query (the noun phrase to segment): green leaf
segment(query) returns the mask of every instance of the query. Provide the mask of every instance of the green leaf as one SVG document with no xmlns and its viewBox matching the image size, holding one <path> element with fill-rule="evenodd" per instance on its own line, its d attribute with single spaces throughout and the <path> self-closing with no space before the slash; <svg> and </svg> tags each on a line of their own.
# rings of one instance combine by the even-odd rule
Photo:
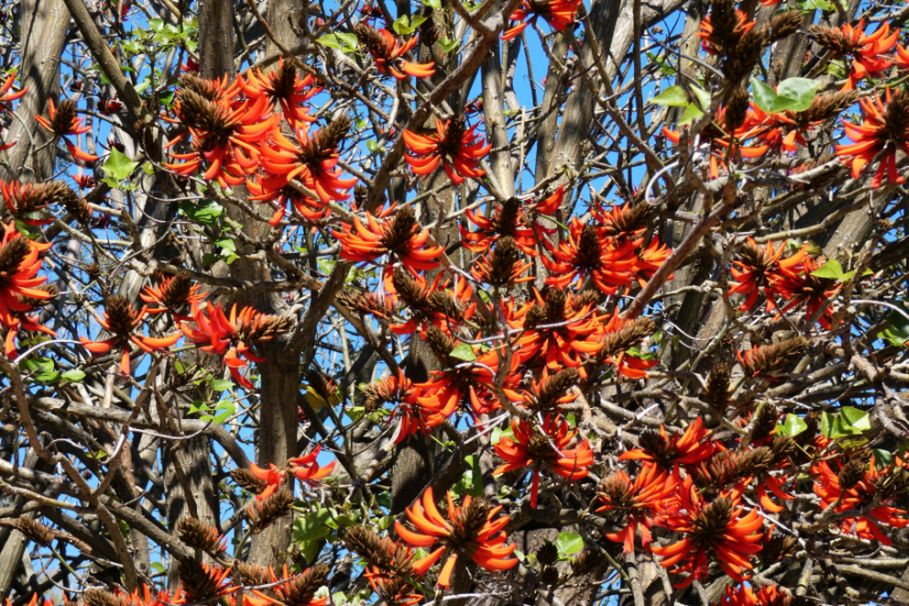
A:
<svg viewBox="0 0 909 606">
<path fill-rule="evenodd" d="M 208 226 L 216 224 L 218 218 L 222 215 L 224 210 L 222 206 L 213 200 L 205 200 L 199 203 L 187 202 L 181 203 L 180 210 L 185 215 L 192 221 Z"/>
<path fill-rule="evenodd" d="M 877 335 L 880 338 L 884 339 L 890 344 L 896 347 L 900 347 L 909 346 L 909 319 L 905 314 L 894 311 L 887 316 L 888 327 Z M 904 313 L 908 313 L 904 309 Z"/>
<path fill-rule="evenodd" d="M 806 110 L 811 106 L 820 85 L 819 81 L 805 78 L 794 77 L 781 81 L 775 91 L 769 85 L 756 79 L 751 80 L 755 103 L 762 109 L 770 113 L 775 113 L 783 111 L 793 111 L 797 112 Z"/>
<path fill-rule="evenodd" d="M 771 112 L 776 111 L 773 109 L 776 99 L 776 94 L 774 90 L 765 83 L 753 78 L 751 81 L 753 94 L 756 105 L 767 112 Z"/>
<path fill-rule="evenodd" d="M 314 512 L 303 515 L 294 521 L 292 532 L 292 543 L 299 544 L 324 538 L 330 534 L 331 530 L 327 524 L 330 520 L 330 513 L 328 509 L 321 508 Z"/>
<path fill-rule="evenodd" d="M 698 105 L 701 110 L 706 111 L 710 107 L 711 101 L 711 96 L 709 92 L 697 85 L 692 85 L 691 89 L 695 96 Z"/>
<path fill-rule="evenodd" d="M 128 179 L 138 165 L 138 162 L 132 161 L 124 154 L 114 147 L 102 166 L 103 172 L 111 179 L 118 182 Z"/>
<path fill-rule="evenodd" d="M 449 357 L 468 362 L 476 360 L 476 356 L 471 345 L 464 343 L 460 343 L 449 353 Z"/>
<path fill-rule="evenodd" d="M 679 126 L 683 126 L 690 123 L 704 115 L 704 112 L 694 103 L 689 103 L 678 122 Z"/>
<path fill-rule="evenodd" d="M 798 435 L 807 429 L 807 423 L 800 417 L 794 414 L 790 413 L 786 415 L 783 423 L 777 427 L 777 433 L 782 436 L 787 437 L 793 437 Z"/>
<path fill-rule="evenodd" d="M 825 11 L 831 11 L 835 10 L 833 3 L 828 0 L 803 0 L 799 5 L 800 9 L 804 11 L 820 10 Z"/>
<path fill-rule="evenodd" d="M 213 379 L 210 385 L 211 389 L 216 392 L 223 392 L 229 390 L 233 387 L 233 382 L 227 379 Z"/>
<path fill-rule="evenodd" d="M 65 381 L 76 383 L 80 382 L 84 379 L 86 375 L 84 371 L 77 369 L 71 369 L 64 372 L 60 375 L 60 378 Z"/>
<path fill-rule="evenodd" d="M 818 80 L 798 77 L 794 77 L 783 80 L 778 86 L 776 93 L 779 97 L 785 99 L 786 106 L 785 109 L 798 112 L 807 110 L 812 104 L 816 96 L 820 83 Z"/>
<path fill-rule="evenodd" d="M 840 413 L 845 422 L 847 427 L 859 432 L 866 431 L 871 429 L 870 419 L 868 413 L 851 406 L 845 406 L 841 408 Z"/>
<path fill-rule="evenodd" d="M 689 103 L 688 95 L 681 86 L 675 85 L 666 89 L 651 99 L 651 103 L 672 107 L 686 107 Z"/>
<path fill-rule="evenodd" d="M 323 35 L 317 39 L 318 43 L 329 48 L 334 48 L 339 50 L 344 53 L 351 53 L 356 51 L 358 47 L 358 40 L 355 34 L 349 33 L 338 32 Z"/>
<path fill-rule="evenodd" d="M 814 271 L 813 271 L 811 275 L 822 278 L 834 279 L 838 281 L 843 281 L 845 275 L 842 265 L 835 259 L 828 259 L 821 267 Z"/>
<path fill-rule="evenodd" d="M 444 54 L 448 54 L 457 49 L 460 44 L 458 40 L 450 40 L 447 38 L 442 38 L 436 42 L 439 48 Z"/>
<path fill-rule="evenodd" d="M 580 552 L 584 546 L 584 541 L 580 534 L 572 532 L 560 532 L 557 539 L 556 545 L 558 550 L 559 558 L 562 559 L 567 558 Z"/>
<path fill-rule="evenodd" d="M 414 16 L 412 21 L 408 15 L 402 15 L 394 21 L 392 28 L 398 35 L 405 36 L 412 34 L 427 18 L 426 16 L 418 15 Z"/>
</svg>

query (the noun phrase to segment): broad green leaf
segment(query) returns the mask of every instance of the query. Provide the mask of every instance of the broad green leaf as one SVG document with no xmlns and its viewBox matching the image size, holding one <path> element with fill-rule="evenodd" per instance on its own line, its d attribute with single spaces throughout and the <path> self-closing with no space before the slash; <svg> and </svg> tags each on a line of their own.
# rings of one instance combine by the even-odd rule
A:
<svg viewBox="0 0 909 606">
<path fill-rule="evenodd" d="M 870 419 L 868 413 L 851 406 L 845 406 L 840 409 L 840 414 L 846 423 L 848 427 L 858 431 L 866 431 L 871 429 Z"/>
<path fill-rule="evenodd" d="M 311 513 L 305 514 L 297 518 L 293 523 L 292 538 L 292 542 L 298 545 L 303 543 L 320 539 L 330 535 L 331 529 L 328 525 L 331 516 L 329 510 L 323 508 Z"/>
<path fill-rule="evenodd" d="M 691 88 L 700 109 L 706 111 L 710 106 L 711 100 L 711 96 L 709 92 L 697 85 L 692 85 Z"/>
<path fill-rule="evenodd" d="M 84 379 L 86 375 L 84 371 L 77 369 L 71 369 L 64 372 L 60 375 L 60 378 L 65 381 L 76 383 L 80 382 Z"/>
<path fill-rule="evenodd" d="M 227 379 L 214 379 L 211 383 L 211 389 L 216 392 L 223 392 L 229 390 L 233 387 L 233 382 Z"/>
<path fill-rule="evenodd" d="M 753 78 L 751 81 L 753 94 L 756 105 L 766 112 L 773 112 L 776 100 L 776 94 L 774 90 L 765 83 Z"/>
<path fill-rule="evenodd" d="M 659 105 L 663 105 L 671 107 L 685 107 L 689 105 L 688 95 L 681 86 L 675 85 L 666 89 L 651 99 L 651 102 Z"/>
<path fill-rule="evenodd" d="M 476 360 L 476 356 L 471 346 L 466 343 L 459 343 L 449 354 L 450 357 L 468 362 Z"/>
<path fill-rule="evenodd" d="M 679 126 L 683 126 L 690 123 L 704 115 L 704 112 L 698 107 L 696 103 L 689 103 L 678 122 Z"/>
<path fill-rule="evenodd" d="M 794 414 L 790 413 L 786 415 L 783 423 L 777 427 L 777 433 L 785 437 L 793 437 L 798 435 L 807 429 L 807 423 L 800 417 Z"/>
<path fill-rule="evenodd" d="M 580 552 L 584 546 L 584 541 L 580 534 L 572 532 L 560 532 L 556 543 L 560 559 L 572 556 Z"/>
<path fill-rule="evenodd" d="M 798 77 L 793 77 L 784 80 L 778 85 L 776 93 L 779 97 L 786 100 L 784 109 L 795 111 L 805 111 L 811 106 L 816 96 L 820 83 L 818 80 Z"/>
<path fill-rule="evenodd" d="M 821 267 L 814 271 L 813 271 L 811 275 L 822 278 L 834 279 L 840 281 L 842 281 L 844 277 L 844 273 L 842 265 L 835 259 L 828 259 Z"/>
<path fill-rule="evenodd" d="M 339 50 L 344 53 L 350 53 L 355 51 L 358 47 L 358 40 L 355 34 L 349 33 L 338 32 L 323 35 L 317 39 L 318 43 L 329 48 L 334 48 Z"/>
<path fill-rule="evenodd" d="M 138 165 L 138 162 L 131 160 L 124 154 L 114 147 L 102 166 L 102 170 L 108 177 L 117 182 L 122 181 L 130 177 L 130 176 Z"/>
<path fill-rule="evenodd" d="M 193 221 L 201 224 L 210 226 L 215 224 L 217 220 L 223 213 L 223 206 L 212 200 L 206 200 L 198 203 L 188 202 L 181 203 L 180 209 L 183 214 Z"/>
<path fill-rule="evenodd" d="M 408 15 L 402 15 L 393 22 L 393 29 L 398 35 L 405 36 L 412 34 L 422 23 L 426 21 L 427 17 L 420 15 L 414 16 L 412 20 Z"/>
<path fill-rule="evenodd" d="M 909 318 L 901 313 L 894 311 L 887 315 L 888 327 L 876 336 L 883 339 L 892 345 L 898 347 L 909 346 Z M 908 313 L 904 309 L 904 313 Z"/>
<path fill-rule="evenodd" d="M 458 48 L 459 44 L 459 40 L 451 40 L 447 38 L 442 38 L 436 42 L 439 48 L 444 54 L 448 54 Z"/>
</svg>

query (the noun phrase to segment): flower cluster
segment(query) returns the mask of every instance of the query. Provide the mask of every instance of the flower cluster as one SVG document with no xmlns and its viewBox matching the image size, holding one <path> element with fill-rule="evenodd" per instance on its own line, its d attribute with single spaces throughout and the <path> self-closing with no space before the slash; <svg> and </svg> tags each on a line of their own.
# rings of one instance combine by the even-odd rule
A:
<svg viewBox="0 0 909 606">
<path fill-rule="evenodd" d="M 311 76 L 301 77 L 290 63 L 282 62 L 271 71 L 249 70 L 231 81 L 227 79 L 206 80 L 190 74 L 184 76 L 176 94 L 171 121 L 178 125 L 176 134 L 169 142 L 169 147 L 183 146 L 188 150 L 171 154 L 174 161 L 166 166 L 179 175 L 192 176 L 201 172 L 204 179 L 217 182 L 223 187 L 245 186 L 251 200 L 272 206 L 274 210 L 269 222 L 276 226 L 291 206 L 304 221 L 313 222 L 327 218 L 332 203 L 346 199 L 356 180 L 342 178 L 339 167 L 339 148 L 351 122 L 343 113 L 335 117 L 322 129 L 313 129 L 314 119 L 306 103 L 320 90 Z M 282 120 L 290 126 L 289 136 L 281 130 Z"/>
</svg>

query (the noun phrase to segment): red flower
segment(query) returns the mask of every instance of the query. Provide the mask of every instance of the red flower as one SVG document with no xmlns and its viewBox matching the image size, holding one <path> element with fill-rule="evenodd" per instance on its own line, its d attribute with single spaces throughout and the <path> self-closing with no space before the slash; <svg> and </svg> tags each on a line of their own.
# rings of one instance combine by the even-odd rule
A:
<svg viewBox="0 0 909 606">
<path fill-rule="evenodd" d="M 509 40 L 521 34 L 527 26 L 534 22 L 541 16 L 555 31 L 562 31 L 575 22 L 577 13 L 581 4 L 580 0 L 522 0 L 521 6 L 510 15 L 510 20 L 521 22 L 503 32 L 502 39 Z"/>
<path fill-rule="evenodd" d="M 467 178 L 478 179 L 486 173 L 479 167 L 479 162 L 491 149 L 492 145 L 484 145 L 485 141 L 475 133 L 476 125 L 466 129 L 462 119 L 453 118 L 445 121 L 436 118 L 436 132 L 427 134 L 418 134 L 406 129 L 403 133 L 403 139 L 409 153 L 405 155 L 405 159 L 416 175 L 427 176 L 435 172 L 441 164 L 453 185 L 460 185 Z"/>
<path fill-rule="evenodd" d="M 393 406 L 390 422 L 397 418 L 399 419 L 394 441 L 398 444 L 419 431 L 425 431 L 444 422 L 451 413 L 445 414 L 441 411 L 423 407 L 418 401 L 418 393 L 410 380 L 399 369 L 396 374 L 391 374 L 380 380 L 371 384 L 364 389 L 363 405 L 367 411 L 371 412 L 386 404 Z"/>
<path fill-rule="evenodd" d="M 147 314 L 153 315 L 168 312 L 177 321 L 185 321 L 190 319 L 186 312 L 199 305 L 204 301 L 208 293 L 204 292 L 198 284 L 193 284 L 188 273 L 182 272 L 172 276 L 164 277 L 154 285 L 150 284 L 146 286 L 140 294 L 140 299 L 146 303 L 144 310 Z"/>
<path fill-rule="evenodd" d="M 630 284 L 635 277 L 637 256 L 632 240 L 615 241 L 605 236 L 602 229 L 598 229 L 596 225 L 574 218 L 570 223 L 566 239 L 561 242 L 557 248 L 552 248 L 547 240 L 553 260 L 544 259 L 544 263 L 549 271 L 546 284 L 558 288 L 565 288 L 576 279 L 589 279 L 603 294 L 614 294 L 620 289 Z"/>
<path fill-rule="evenodd" d="M 308 113 L 305 103 L 322 89 L 315 85 L 314 77 L 308 74 L 302 78 L 298 75 L 297 70 L 290 64 L 281 59 L 276 69 L 266 73 L 259 69 L 250 69 L 238 78 L 238 83 L 248 97 L 253 98 L 264 95 L 273 109 L 280 106 L 284 118 L 293 126 L 300 122 L 314 122 L 315 118 Z"/>
<path fill-rule="evenodd" d="M 242 184 L 246 176 L 256 171 L 260 165 L 258 145 L 278 129 L 275 115 L 269 116 L 269 99 L 265 94 L 248 100 L 240 98 L 241 86 L 237 80 L 229 84 L 226 77 L 219 80 L 206 80 L 193 76 L 184 76 L 183 85 L 177 91 L 174 104 L 175 121 L 184 128 L 167 143 L 171 147 L 188 136 L 192 151 L 187 153 L 173 153 L 174 163 L 164 164 L 179 175 L 194 175 L 204 166 L 203 179 L 217 181 L 224 188 Z"/>
<path fill-rule="evenodd" d="M 880 154 L 880 165 L 875 173 L 871 187 L 879 187 L 886 173 L 888 184 L 902 184 L 906 180 L 899 172 L 896 165 L 896 152 L 900 148 L 905 154 L 909 154 L 909 93 L 901 89 L 891 94 L 889 88 L 886 93 L 886 104 L 876 95 L 858 100 L 863 116 L 863 122 L 859 125 L 844 120 L 845 135 L 855 143 L 844 145 L 835 145 L 835 154 L 841 157 L 844 163 L 850 165 L 852 178 L 857 179 L 871 162 Z"/>
<path fill-rule="evenodd" d="M 0 107 L 5 109 L 9 107 L 7 104 L 22 97 L 27 91 L 26 87 L 18 91 L 11 91 L 13 85 L 17 74 L 14 70 L 7 77 L 0 86 Z"/>
<path fill-rule="evenodd" d="M 746 244 L 740 249 L 738 257 L 732 262 L 730 273 L 733 279 L 727 295 L 738 294 L 745 296 L 745 300 L 738 309 L 742 311 L 749 311 L 754 308 L 760 293 L 764 293 L 768 310 L 776 308 L 774 294 L 780 295 L 775 286 L 782 280 L 802 273 L 808 255 L 806 245 L 797 251 L 784 257 L 788 247 L 785 242 L 776 247 L 770 241 L 761 248 L 753 239 L 749 239 Z"/>
<path fill-rule="evenodd" d="M 317 458 L 321 450 L 321 446 L 318 446 L 308 453 L 288 460 L 288 468 L 289 472 L 302 482 L 310 484 L 315 483 L 329 476 L 335 467 L 336 461 L 332 461 L 323 467 L 320 467 L 317 462 Z"/>
<path fill-rule="evenodd" d="M 721 569 L 734 580 L 741 581 L 746 578 L 744 574 L 752 568 L 751 557 L 761 551 L 764 534 L 761 530 L 763 521 L 755 509 L 746 513 L 731 496 L 723 496 L 706 502 L 687 477 L 676 502 L 663 521 L 667 528 L 683 534 L 683 538 L 667 546 L 652 546 L 651 551 L 662 558 L 660 564 L 675 574 L 687 575 L 676 587 L 685 587 L 695 580 L 706 580 L 708 573 L 708 562 L 711 557 L 715 558 Z"/>
<path fill-rule="evenodd" d="M 505 312 L 506 321 L 512 329 L 523 329 L 516 341 L 517 357 L 534 367 L 544 366 L 554 373 L 564 368 L 577 368 L 585 376 L 585 370 L 581 365 L 590 354 L 594 354 L 602 348 L 600 320 L 590 302 L 573 296 L 567 296 L 563 289 L 549 288 L 544 296 L 534 289 L 534 301 L 515 311 L 507 304 Z"/>
<path fill-rule="evenodd" d="M 735 586 L 727 586 L 725 594 L 718 606 L 790 606 L 793 602 L 793 596 L 776 585 L 767 585 L 756 589 L 752 586 L 743 584 Z"/>
<path fill-rule="evenodd" d="M 140 334 L 134 334 L 141 325 L 143 319 L 146 314 L 145 310 L 137 310 L 125 299 L 115 295 L 107 301 L 104 318 L 97 318 L 98 322 L 104 330 L 111 334 L 109 338 L 93 341 L 84 337 L 80 337 L 83 346 L 93 354 L 106 354 L 115 349 L 121 351 L 120 364 L 120 370 L 123 375 L 130 375 L 130 344 L 137 346 L 140 350 L 146 353 L 167 349 L 174 345 L 182 336 L 179 332 L 163 337 L 147 337 Z"/>
<path fill-rule="evenodd" d="M 40 255 L 51 247 L 51 243 L 38 243 L 22 236 L 17 230 L 14 223 L 2 224 L 2 237 L 0 237 L 0 327 L 7 330 L 4 341 L 4 351 L 10 359 L 16 356 L 15 340 L 20 330 L 39 331 L 51 335 L 55 334 L 52 330 L 42 325 L 30 314 L 40 302 L 53 298 L 51 292 L 39 287 L 46 282 L 47 278 L 37 276 L 43 265 Z"/>
<path fill-rule="evenodd" d="M 250 361 L 261 363 L 262 359 L 252 353 L 251 343 L 271 340 L 278 333 L 287 327 L 287 321 L 282 317 L 266 315 L 248 306 L 238 311 L 236 304 L 231 307 L 229 316 L 225 315 L 222 305 L 209 302 L 205 307 L 197 306 L 193 308 L 192 315 L 195 326 L 184 323 L 180 326 L 186 337 L 203 351 L 221 356 L 235 381 L 241 386 L 247 389 L 252 388 L 252 383 L 241 373 L 241 369 L 247 366 Z"/>
<path fill-rule="evenodd" d="M 448 355 L 457 347 L 451 342 L 444 352 L 436 352 L 448 367 L 444 370 L 432 372 L 428 381 L 414 385 L 419 394 L 417 400 L 428 418 L 442 417 L 446 418 L 455 412 L 461 404 L 465 404 L 477 416 L 489 413 L 502 407 L 493 390 L 499 362 L 500 351 L 492 350 L 478 354 L 474 353 L 477 357 L 470 362 Z M 511 386 L 510 375 L 503 389 L 507 394 Z M 517 369 L 517 355 L 512 358 L 512 368 Z M 515 401 L 520 397 L 515 394 Z"/>
<path fill-rule="evenodd" d="M 441 246 L 427 246 L 430 234 L 428 229 L 421 229 L 414 216 L 412 207 L 404 206 L 397 210 L 391 218 L 387 218 L 380 224 L 371 213 L 366 213 L 367 226 L 355 214 L 352 225 L 345 224 L 341 231 L 333 231 L 334 236 L 341 242 L 341 258 L 353 262 L 370 262 L 385 254 L 391 254 L 406 267 L 414 271 L 429 270 L 436 268 L 443 250 Z M 381 215 L 386 218 L 391 209 Z"/>
<path fill-rule="evenodd" d="M 97 160 L 98 156 L 87 152 L 78 147 L 73 142 L 66 138 L 70 136 L 78 137 L 91 131 L 91 129 L 82 123 L 82 119 L 77 117 L 75 103 L 71 100 L 65 100 L 56 107 L 53 100 L 49 100 L 48 116 L 37 115 L 35 118 L 38 123 L 57 137 L 64 138 L 64 142 L 71 155 L 78 161 L 91 162 Z"/>
<path fill-rule="evenodd" d="M 473 252 L 486 252 L 497 239 L 505 237 L 512 237 L 519 250 L 529 255 L 536 255 L 538 244 L 547 230 L 533 219 L 535 214 L 553 215 L 561 205 L 563 198 L 563 188 L 559 187 L 555 192 L 545 199 L 534 204 L 527 205 L 515 196 L 500 203 L 494 203 L 487 211 L 488 215 L 479 213 L 474 209 L 468 208 L 465 213 L 467 221 L 477 229 L 470 231 L 463 224 L 459 226 L 463 246 Z"/>
<path fill-rule="evenodd" d="M 838 472 L 826 461 L 821 461 L 813 467 L 814 479 L 814 491 L 821 501 L 821 507 L 833 509 L 840 517 L 840 527 L 843 532 L 870 540 L 876 539 L 886 546 L 893 542 L 884 532 L 882 525 L 900 529 L 909 526 L 909 514 L 906 509 L 893 506 L 896 498 L 886 488 L 888 478 L 897 471 L 895 466 L 878 467 L 875 463 L 875 458 L 872 454 L 866 466 L 862 464 L 860 459 L 852 459 L 844 462 L 840 460 L 836 461 Z"/>
<path fill-rule="evenodd" d="M 870 77 L 877 77 L 893 64 L 893 60 L 889 55 L 896 45 L 899 38 L 899 28 L 891 32 L 889 23 L 885 21 L 870 35 L 865 34 L 865 22 L 863 18 L 854 26 L 848 23 L 836 28 L 814 27 L 813 32 L 821 44 L 830 48 L 840 56 L 850 55 L 852 59 L 850 74 L 843 90 L 852 90 L 860 80 Z"/>
<path fill-rule="evenodd" d="M 735 9 L 734 19 L 735 23 L 730 31 L 725 31 L 725 27 L 716 32 L 712 21 L 717 17 L 712 13 L 703 18 L 700 23 L 698 35 L 701 40 L 701 46 L 707 52 L 713 54 L 723 54 L 730 41 L 739 40 L 754 27 L 755 22 L 749 19 L 747 14 L 739 9 Z"/>
<path fill-rule="evenodd" d="M 366 47 L 371 56 L 378 71 L 384 75 L 390 75 L 398 79 L 405 79 L 408 75 L 420 78 L 431 77 L 435 72 L 435 66 L 433 62 L 419 63 L 408 61 L 403 58 L 416 44 L 417 38 L 413 37 L 405 42 L 396 39 L 394 35 L 386 29 L 376 30 L 363 23 L 354 26 L 354 32 L 357 37 Z"/>
<path fill-rule="evenodd" d="M 507 462 L 495 468 L 493 474 L 497 475 L 517 469 L 531 468 L 532 472 L 530 503 L 532 508 L 536 508 L 538 501 L 539 477 L 541 469 L 570 480 L 575 481 L 586 477 L 590 466 L 593 462 L 593 454 L 588 440 L 575 441 L 576 432 L 569 429 L 568 423 L 559 416 L 547 415 L 541 427 L 526 419 L 514 419 L 511 424 L 514 438 L 502 437 L 495 446 L 495 453 Z"/>
<path fill-rule="evenodd" d="M 355 185 L 357 179 L 341 179 L 341 171 L 337 166 L 339 159 L 338 149 L 350 125 L 350 119 L 342 113 L 324 128 L 311 134 L 306 123 L 297 124 L 290 139 L 277 130 L 273 134 L 272 144 L 261 146 L 261 161 L 265 174 L 246 182 L 251 195 L 250 199 L 260 201 L 277 201 L 278 207 L 269 223 L 276 225 L 286 213 L 286 206 L 289 202 L 299 214 L 309 221 L 318 221 L 328 215 L 328 205 L 335 201 L 342 201 L 348 198 L 347 191 Z M 302 191 L 293 183 L 294 179 L 303 187 Z"/>
<path fill-rule="evenodd" d="M 600 512 L 614 512 L 621 516 L 619 524 L 625 524 L 618 532 L 606 533 L 608 539 L 623 544 L 624 554 L 634 554 L 634 540 L 639 528 L 642 548 L 648 549 L 652 540 L 650 529 L 653 523 L 653 518 L 660 510 L 665 502 L 674 496 L 678 484 L 670 474 L 651 463 L 644 463 L 633 482 L 625 471 L 616 471 L 604 480 L 598 490 L 598 496 L 602 505 L 595 511 Z"/>
<path fill-rule="evenodd" d="M 420 575 L 447 554 L 447 558 L 438 577 L 438 586 L 446 588 L 451 587 L 451 577 L 459 557 L 468 557 L 484 569 L 491 571 L 509 570 L 519 563 L 512 555 L 517 545 L 505 545 L 506 536 L 503 530 L 510 520 L 509 516 L 498 516 L 503 506 L 492 507 L 481 501 L 465 496 L 461 507 L 455 506 L 451 493 L 447 493 L 447 521 L 440 513 L 435 504 L 432 490 L 430 486 L 423 492 L 422 497 L 405 510 L 406 516 L 416 529 L 416 533 L 397 520 L 394 524 L 397 534 L 408 544 L 415 547 L 431 548 L 439 543 L 442 545 L 423 558 L 413 563 L 413 568 Z"/>
<path fill-rule="evenodd" d="M 287 475 L 285 470 L 281 470 L 274 464 L 270 464 L 266 467 L 261 467 L 252 462 L 250 469 L 251 475 L 264 484 L 263 488 L 256 496 L 256 501 L 261 502 L 267 499 L 274 494 L 285 483 Z"/>
<path fill-rule="evenodd" d="M 655 463 L 660 469 L 670 471 L 677 470 L 679 465 L 695 465 L 711 457 L 717 448 L 709 438 L 709 431 L 704 428 L 702 418 L 698 417 L 688 425 L 684 433 L 680 436 L 670 438 L 662 425 L 658 433 L 649 431 L 642 434 L 639 440 L 639 448 L 627 451 L 620 456 L 619 460 L 640 460 Z"/>
</svg>

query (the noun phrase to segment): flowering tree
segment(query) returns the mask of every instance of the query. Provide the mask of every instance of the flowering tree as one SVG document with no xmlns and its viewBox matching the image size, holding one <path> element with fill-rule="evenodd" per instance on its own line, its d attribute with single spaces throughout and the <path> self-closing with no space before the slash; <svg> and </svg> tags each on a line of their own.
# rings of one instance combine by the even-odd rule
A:
<svg viewBox="0 0 909 606">
<path fill-rule="evenodd" d="M 859 0 L 547 0 L 303 2 L 288 0 L 24 0 L 3 5 L 0 92 L 0 418 L 0 594 L 15 604 L 75 603 L 86 606 L 428 604 L 700 604 L 704 605 L 909 604 L 909 260 L 906 176 L 909 165 L 909 6 Z"/>
</svg>

